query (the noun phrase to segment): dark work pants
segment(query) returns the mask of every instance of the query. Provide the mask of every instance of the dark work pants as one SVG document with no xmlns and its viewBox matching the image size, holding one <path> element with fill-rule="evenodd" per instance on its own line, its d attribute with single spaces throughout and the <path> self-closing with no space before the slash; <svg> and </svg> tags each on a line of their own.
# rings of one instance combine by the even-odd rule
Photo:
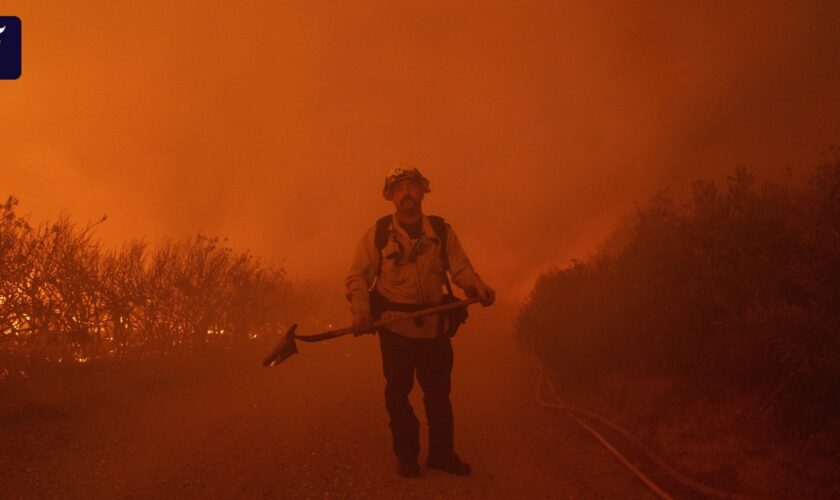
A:
<svg viewBox="0 0 840 500">
<path fill-rule="evenodd" d="M 432 339 L 412 339 L 382 329 L 379 333 L 384 375 L 386 379 L 385 398 L 392 434 L 394 451 L 399 459 L 416 459 L 419 452 L 419 423 L 407 398 L 413 386 L 415 371 L 424 395 L 424 402 L 429 428 L 429 457 L 446 457 L 453 452 L 454 423 L 450 397 L 450 377 L 453 365 L 453 353 L 450 338 L 445 336 Z"/>
</svg>

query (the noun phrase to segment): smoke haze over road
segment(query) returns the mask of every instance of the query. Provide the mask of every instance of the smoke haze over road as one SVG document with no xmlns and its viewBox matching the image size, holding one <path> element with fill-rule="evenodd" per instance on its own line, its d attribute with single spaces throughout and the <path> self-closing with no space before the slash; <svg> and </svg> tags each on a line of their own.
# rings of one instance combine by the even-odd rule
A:
<svg viewBox="0 0 840 500">
<path fill-rule="evenodd" d="M 622 215 L 660 189 L 685 190 L 695 177 L 726 175 L 738 164 L 776 176 L 786 168 L 810 168 L 840 136 L 840 9 L 836 2 L 754 2 L 679 6 L 666 2 L 609 3 L 445 2 L 256 2 L 209 7 L 203 2 L 79 5 L 56 2 L 10 2 L 5 9 L 23 19 L 23 77 L 0 85 L 1 186 L 38 220 L 65 211 L 81 222 L 110 215 L 98 233 L 113 244 L 135 237 L 185 236 L 199 231 L 229 237 L 232 245 L 284 264 L 293 276 L 330 281 L 338 294 L 356 241 L 366 227 L 391 208 L 379 195 L 384 174 L 396 161 L 416 164 L 432 181 L 425 211 L 443 215 L 454 225 L 480 273 L 506 297 L 522 297 L 536 273 L 592 251 Z"/>
</svg>

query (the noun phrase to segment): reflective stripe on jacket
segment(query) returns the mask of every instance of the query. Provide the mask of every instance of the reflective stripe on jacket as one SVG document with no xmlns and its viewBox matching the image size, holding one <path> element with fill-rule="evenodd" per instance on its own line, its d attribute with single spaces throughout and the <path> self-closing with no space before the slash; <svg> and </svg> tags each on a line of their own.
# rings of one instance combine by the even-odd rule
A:
<svg viewBox="0 0 840 500">
<path fill-rule="evenodd" d="M 375 242 L 376 225 L 370 227 L 359 242 L 350 272 L 345 281 L 352 313 L 370 312 L 369 290 L 375 279 L 376 290 L 390 302 L 404 304 L 440 304 L 443 294 L 445 270 L 440 254 L 440 242 L 427 216 L 422 215 L 422 234 L 429 243 L 427 250 L 411 259 L 411 242 L 409 236 L 399 224 L 394 213 L 386 242 L 381 252 L 377 250 Z M 481 283 L 481 279 L 473 268 L 452 228 L 446 223 L 447 234 L 446 238 L 448 265 L 452 283 L 462 289 Z M 424 317 L 421 326 L 412 320 L 393 323 L 386 328 L 405 337 L 418 338 L 431 338 L 437 336 L 439 315 Z M 380 319 L 386 319 L 407 314 L 399 311 L 385 311 Z M 381 262 L 381 269 L 377 280 L 376 274 Z"/>
</svg>

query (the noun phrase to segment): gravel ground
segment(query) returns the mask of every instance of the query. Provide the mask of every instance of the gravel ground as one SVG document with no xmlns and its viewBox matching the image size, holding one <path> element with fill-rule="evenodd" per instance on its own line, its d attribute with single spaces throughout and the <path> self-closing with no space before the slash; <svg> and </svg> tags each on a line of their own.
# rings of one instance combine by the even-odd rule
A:
<svg viewBox="0 0 840 500">
<path fill-rule="evenodd" d="M 453 383 L 457 451 L 473 468 L 473 476 L 464 478 L 424 469 L 418 480 L 396 476 L 384 403 L 377 339 L 373 336 L 347 337 L 324 343 L 299 345 L 300 353 L 274 369 L 263 369 L 258 363 L 263 350 L 248 348 L 247 352 L 190 360 L 149 362 L 132 367 L 89 369 L 80 375 L 39 382 L 35 376 L 0 394 L 0 498 L 333 498 L 653 498 L 649 491 L 590 437 L 562 415 L 537 405 L 534 396 L 536 369 L 515 347 L 507 324 L 479 308 L 454 340 L 456 361 Z M 416 386 L 411 398 L 419 419 L 424 422 L 420 390 Z"/>
</svg>

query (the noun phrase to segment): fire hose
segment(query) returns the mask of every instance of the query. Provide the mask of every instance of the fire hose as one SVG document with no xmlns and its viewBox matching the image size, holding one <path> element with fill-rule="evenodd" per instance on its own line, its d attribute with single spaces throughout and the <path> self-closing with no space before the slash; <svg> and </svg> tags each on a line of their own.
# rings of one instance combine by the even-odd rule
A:
<svg viewBox="0 0 840 500">
<path fill-rule="evenodd" d="M 543 366 L 539 364 L 539 379 L 536 396 L 539 404 L 564 411 L 570 418 L 587 431 L 609 451 L 615 458 L 632 472 L 649 488 L 661 498 L 669 500 L 673 498 L 655 483 L 625 457 L 607 440 L 578 416 L 583 416 L 599 422 L 613 430 L 635 445 L 641 450 L 657 465 L 671 477 L 683 485 L 697 492 L 710 496 L 720 498 L 740 499 L 749 498 L 744 495 L 719 489 L 700 483 L 681 473 L 663 459 L 656 453 L 628 431 L 606 418 L 588 410 L 567 405 L 559 398 L 555 387 L 550 378 L 546 376 Z M 556 401 L 546 401 L 542 396 L 542 385 L 546 383 Z"/>
</svg>

